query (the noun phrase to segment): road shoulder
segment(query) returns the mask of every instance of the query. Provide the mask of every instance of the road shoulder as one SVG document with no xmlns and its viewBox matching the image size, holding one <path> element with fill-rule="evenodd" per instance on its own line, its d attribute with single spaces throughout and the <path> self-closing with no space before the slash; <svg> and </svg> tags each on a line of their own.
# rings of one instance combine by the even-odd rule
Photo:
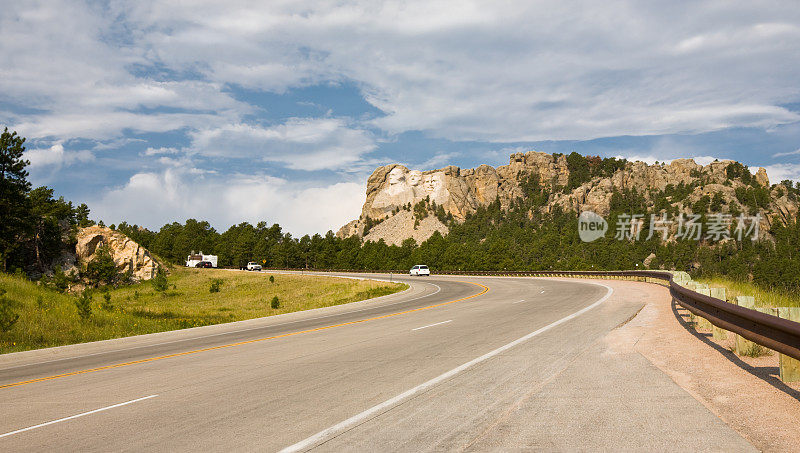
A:
<svg viewBox="0 0 800 453">
<path fill-rule="evenodd" d="M 644 357 L 761 451 L 794 451 L 800 443 L 800 385 L 786 386 L 777 377 L 777 355 L 757 359 L 741 358 L 711 340 L 708 335 L 688 329 L 683 318 L 687 313 L 674 305 L 666 288 L 654 284 L 614 281 L 610 283 L 623 291 L 634 290 L 647 292 L 649 301 L 638 316 L 606 337 L 605 342 L 610 353 L 636 352 Z"/>
</svg>

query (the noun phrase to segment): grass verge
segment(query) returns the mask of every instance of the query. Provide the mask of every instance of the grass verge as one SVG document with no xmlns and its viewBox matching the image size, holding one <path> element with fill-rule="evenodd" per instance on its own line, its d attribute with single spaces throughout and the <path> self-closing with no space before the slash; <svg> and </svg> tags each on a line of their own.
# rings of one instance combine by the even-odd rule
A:
<svg viewBox="0 0 800 453">
<path fill-rule="evenodd" d="M 713 278 L 701 278 L 696 281 L 707 284 L 711 287 L 724 287 L 726 290 L 726 297 L 728 301 L 733 301 L 738 296 L 754 296 L 756 306 L 761 307 L 800 307 L 800 295 L 780 291 L 770 290 L 766 290 L 756 286 L 751 283 L 726 279 L 718 276 Z"/>
<path fill-rule="evenodd" d="M 0 273 L 0 287 L 6 291 L 5 296 L 12 309 L 20 318 L 7 332 L 0 332 L 0 353 L 5 353 L 216 324 L 342 304 L 390 294 L 406 289 L 405 284 L 328 277 L 278 274 L 274 276 L 274 283 L 270 282 L 269 275 L 211 269 L 190 269 L 178 267 L 173 269 L 168 279 L 168 290 L 158 293 L 149 282 L 141 283 L 110 290 L 106 298 L 102 292 L 94 291 L 91 301 L 91 315 L 86 319 L 81 319 L 76 303 L 78 297 L 59 293 L 18 277 Z M 273 302 L 278 297 L 277 309 Z"/>
</svg>

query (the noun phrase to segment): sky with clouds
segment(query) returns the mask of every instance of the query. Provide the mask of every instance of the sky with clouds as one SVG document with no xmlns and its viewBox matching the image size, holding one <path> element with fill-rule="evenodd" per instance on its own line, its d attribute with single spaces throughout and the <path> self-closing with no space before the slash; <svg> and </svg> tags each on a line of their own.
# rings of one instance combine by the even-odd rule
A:
<svg viewBox="0 0 800 453">
<path fill-rule="evenodd" d="M 359 215 L 367 177 L 377 165 L 398 162 L 417 169 L 507 163 L 509 153 L 531 150 L 626 157 L 650 161 L 687 157 L 732 159 L 767 168 L 772 181 L 800 178 L 800 5 L 797 1 L 577 2 L 545 1 L 271 1 L 267 2 L 81 1 L 3 2 L 0 18 L 0 124 L 26 137 L 32 183 L 51 186 L 70 200 L 88 203 L 95 217 L 111 224 L 124 220 L 152 228 L 189 218 L 208 219 L 218 230 L 243 221 L 279 223 L 295 235 L 333 230 Z"/>
</svg>

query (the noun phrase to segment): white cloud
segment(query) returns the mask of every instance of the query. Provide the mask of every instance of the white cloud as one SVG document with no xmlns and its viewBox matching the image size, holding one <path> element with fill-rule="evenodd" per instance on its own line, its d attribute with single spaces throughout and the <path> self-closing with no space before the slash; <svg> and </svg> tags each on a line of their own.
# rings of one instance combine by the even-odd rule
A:
<svg viewBox="0 0 800 453">
<path fill-rule="evenodd" d="M 776 153 L 771 156 L 774 158 L 787 156 L 794 155 L 800 155 L 800 149 L 797 149 L 797 150 L 789 152 L 786 152 Z"/>
<path fill-rule="evenodd" d="M 769 179 L 772 184 L 778 183 L 784 180 L 792 180 L 796 182 L 800 182 L 800 164 L 776 164 L 765 166 Z"/>
<path fill-rule="evenodd" d="M 657 155 L 650 154 L 644 155 L 633 154 L 625 155 L 620 154 L 614 157 L 618 159 L 625 159 L 629 161 L 640 161 L 652 165 L 658 162 L 669 164 L 676 159 L 674 158 L 670 159 L 666 159 Z M 704 166 L 709 164 L 717 160 L 721 161 L 726 160 L 711 156 L 694 156 L 689 158 L 693 160 L 698 164 Z"/>
<path fill-rule="evenodd" d="M 376 3 L 358 0 L 342 2 L 196 2 L 191 9 L 169 2 L 150 1 L 113 3 L 106 8 L 63 2 L 10 4 L 0 22 L 0 91 L 16 101 L 47 113 L 21 115 L 13 121 L 32 130 L 27 136 L 74 136 L 107 138 L 127 128 L 156 132 L 185 128 L 204 129 L 216 124 L 235 124 L 252 109 L 225 91 L 231 84 L 281 93 L 288 88 L 351 80 L 361 88 L 366 99 L 387 114 L 370 123 L 392 134 L 415 129 L 449 139 L 507 142 L 714 131 L 731 127 L 770 127 L 800 120 L 800 115 L 781 106 L 798 99 L 797 89 L 800 10 L 794 1 L 779 1 L 767 8 L 754 3 L 720 5 L 713 0 L 663 5 L 622 0 L 599 3 L 588 0 L 567 6 L 556 0 L 533 2 L 421 1 Z M 189 114 L 149 114 L 138 109 L 160 107 L 189 110 Z M 149 68 L 160 76 L 138 75 L 131 68 Z M 187 73 L 197 80 L 181 80 Z"/>
<path fill-rule="evenodd" d="M 30 149 L 25 152 L 24 157 L 30 161 L 30 169 L 38 170 L 44 167 L 56 167 L 58 168 L 80 162 L 86 162 L 94 160 L 95 156 L 88 150 L 81 150 L 75 151 L 65 150 L 61 143 L 57 143 L 46 149 Z"/>
<path fill-rule="evenodd" d="M 0 92 L 4 101 L 24 108 L 10 108 L 0 119 L 28 138 L 52 137 L 61 140 L 72 138 L 107 140 L 119 137 L 125 129 L 149 132 L 162 132 L 206 125 L 216 122 L 235 120 L 252 110 L 250 106 L 232 98 L 220 83 L 194 80 L 157 80 L 150 76 L 139 76 L 132 71 L 135 65 L 149 65 L 154 63 L 147 48 L 133 43 L 145 30 L 127 30 L 120 17 L 98 5 L 54 0 L 37 4 L 16 2 L 4 5 L 0 23 Z M 169 113 L 153 111 L 160 108 L 170 109 Z"/>
<path fill-rule="evenodd" d="M 177 154 L 181 152 L 178 148 L 170 147 L 161 147 L 157 148 L 149 147 L 142 153 L 146 156 L 167 155 L 173 154 Z"/>
<path fill-rule="evenodd" d="M 345 167 L 359 161 L 363 155 L 375 149 L 376 145 L 370 134 L 366 130 L 350 128 L 343 119 L 327 118 L 318 119 L 310 118 L 295 118 L 275 126 L 263 127 L 246 124 L 231 124 L 216 128 L 200 130 L 192 133 L 192 151 L 203 155 L 233 158 L 250 158 L 283 163 L 289 168 L 307 170 L 336 169 Z"/>
<path fill-rule="evenodd" d="M 391 133 L 414 130 L 455 140 L 524 141 L 552 139 L 584 139 L 608 136 L 706 132 L 732 127 L 770 127 L 800 120 L 799 114 L 780 106 L 789 100 L 798 100 L 796 52 L 800 45 L 800 8 L 789 0 L 764 8 L 756 4 L 729 4 L 723 7 L 712 1 L 662 5 L 621 0 L 599 3 L 587 1 L 569 6 L 555 0 L 538 2 L 381 2 L 355 1 L 330 3 L 272 2 L 263 6 L 208 2 L 189 9 L 166 3 L 134 3 L 126 14 L 137 28 L 153 27 L 141 40 L 167 65 L 180 69 L 206 62 L 200 69 L 210 80 L 275 91 L 327 81 L 351 80 L 357 82 L 370 102 L 388 114 L 371 123 Z"/>
<path fill-rule="evenodd" d="M 313 234 L 337 229 L 359 215 L 365 197 L 363 184 L 346 182 L 311 187 L 268 176 L 244 175 L 218 175 L 200 174 L 177 166 L 160 171 L 134 174 L 125 185 L 88 202 L 95 218 L 102 219 L 107 223 L 126 221 L 155 228 L 172 221 L 193 218 L 208 220 L 217 228 L 223 230 L 242 221 L 277 223 L 294 234 Z"/>
<path fill-rule="evenodd" d="M 418 165 L 420 168 L 429 169 L 437 168 L 441 166 L 453 164 L 453 159 L 461 154 L 457 152 L 445 152 L 436 154 L 427 160 Z"/>
</svg>

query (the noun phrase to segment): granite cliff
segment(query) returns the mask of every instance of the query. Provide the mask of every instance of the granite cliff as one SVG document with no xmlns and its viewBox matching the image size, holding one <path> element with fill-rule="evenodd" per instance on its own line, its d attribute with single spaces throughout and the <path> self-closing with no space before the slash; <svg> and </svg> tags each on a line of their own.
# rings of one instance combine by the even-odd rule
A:
<svg viewBox="0 0 800 453">
<path fill-rule="evenodd" d="M 449 221 L 460 222 L 480 207 L 497 202 L 505 210 L 517 199 L 527 196 L 526 187 L 533 183 L 547 188 L 548 198 L 540 209 L 546 212 L 556 207 L 577 212 L 588 210 L 604 215 L 609 212 L 614 193 L 636 191 L 650 202 L 659 194 L 672 193 L 677 188 L 686 192 L 683 196 L 669 198 L 671 208 L 687 213 L 701 200 L 719 199 L 722 212 L 748 212 L 747 204 L 741 200 L 742 194 L 754 186 L 769 194 L 769 200 L 750 207 L 750 211 L 756 209 L 764 214 L 762 224 L 767 231 L 773 221 L 785 222 L 798 216 L 798 201 L 789 197 L 779 184 L 771 186 L 765 169 L 761 168 L 753 175 L 744 166 L 733 161 L 718 161 L 702 166 L 690 159 L 677 159 L 668 164 L 660 163 L 652 164 L 594 157 L 529 152 L 511 154 L 509 164 L 495 168 L 484 164 L 471 170 L 452 166 L 426 171 L 412 170 L 397 164 L 378 167 L 367 180 L 366 199 L 359 218 L 342 227 L 337 234 L 341 237 L 356 235 L 372 241 L 383 240 L 390 244 L 399 245 L 409 237 L 420 243 L 437 231 L 447 235 Z"/>
</svg>

